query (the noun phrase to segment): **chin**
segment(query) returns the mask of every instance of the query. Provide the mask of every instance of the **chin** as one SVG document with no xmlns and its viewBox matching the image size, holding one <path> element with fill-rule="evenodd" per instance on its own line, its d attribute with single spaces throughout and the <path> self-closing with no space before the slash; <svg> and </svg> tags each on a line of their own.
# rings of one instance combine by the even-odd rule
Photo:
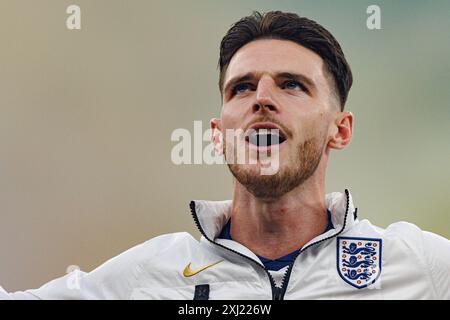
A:
<svg viewBox="0 0 450 320">
<path fill-rule="evenodd" d="M 280 162 L 276 161 L 262 160 L 257 160 L 255 164 L 236 164 L 231 166 L 233 167 L 229 169 L 233 172 L 234 171 L 247 176 L 256 178 L 259 176 L 273 176 L 278 175 L 281 170 Z"/>
</svg>

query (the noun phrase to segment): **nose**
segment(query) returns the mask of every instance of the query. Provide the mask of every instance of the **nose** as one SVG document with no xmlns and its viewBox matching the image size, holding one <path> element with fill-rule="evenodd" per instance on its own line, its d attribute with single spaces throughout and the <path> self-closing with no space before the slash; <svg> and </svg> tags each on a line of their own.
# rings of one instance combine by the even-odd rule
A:
<svg viewBox="0 0 450 320">
<path fill-rule="evenodd" d="M 266 76 L 261 78 L 258 83 L 256 91 L 256 98 L 255 102 L 253 106 L 253 112 L 257 112 L 263 109 L 267 109 L 268 111 L 277 112 L 278 108 L 276 104 L 274 96 L 276 88 L 276 84 L 271 77 Z"/>
</svg>

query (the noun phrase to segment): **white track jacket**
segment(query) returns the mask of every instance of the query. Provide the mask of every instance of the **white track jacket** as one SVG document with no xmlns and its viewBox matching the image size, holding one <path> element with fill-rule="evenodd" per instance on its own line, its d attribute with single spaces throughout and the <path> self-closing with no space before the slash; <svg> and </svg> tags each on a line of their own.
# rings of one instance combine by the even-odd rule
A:
<svg viewBox="0 0 450 320">
<path fill-rule="evenodd" d="M 350 193 L 346 189 L 344 193 L 334 192 L 325 196 L 334 228 L 318 236 L 303 246 L 292 264 L 276 272 L 266 270 L 257 256 L 247 248 L 235 241 L 216 238 L 229 218 L 231 201 L 192 201 L 190 205 L 192 215 L 202 235 L 200 242 L 185 232 L 158 236 L 132 248 L 106 262 L 89 273 L 76 270 L 50 282 L 37 289 L 8 293 L 0 286 L 0 299 L 207 299 L 450 299 L 450 241 L 433 233 L 423 231 L 414 225 L 406 222 L 395 223 L 384 229 L 374 226 L 367 220 L 358 220 Z"/>
</svg>

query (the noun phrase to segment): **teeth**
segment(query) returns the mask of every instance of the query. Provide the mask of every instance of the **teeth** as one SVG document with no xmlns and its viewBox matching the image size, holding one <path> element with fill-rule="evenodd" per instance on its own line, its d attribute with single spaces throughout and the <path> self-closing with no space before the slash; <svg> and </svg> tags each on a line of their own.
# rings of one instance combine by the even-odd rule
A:
<svg viewBox="0 0 450 320">
<path fill-rule="evenodd" d="M 287 139 L 282 135 L 280 135 L 279 129 L 267 128 L 260 128 L 258 129 L 250 129 L 246 137 L 245 138 L 247 142 L 253 145 L 262 147 L 281 144 Z"/>
<path fill-rule="evenodd" d="M 281 143 L 285 140 L 280 135 L 276 133 L 278 130 L 273 129 L 269 130 L 265 129 L 260 129 L 256 131 L 252 130 L 248 136 L 247 141 L 252 144 L 258 146 L 264 146 L 277 145 Z"/>
<path fill-rule="evenodd" d="M 279 135 L 274 133 L 262 132 L 258 131 L 257 133 L 256 131 L 256 135 L 275 135 L 279 136 Z"/>
</svg>

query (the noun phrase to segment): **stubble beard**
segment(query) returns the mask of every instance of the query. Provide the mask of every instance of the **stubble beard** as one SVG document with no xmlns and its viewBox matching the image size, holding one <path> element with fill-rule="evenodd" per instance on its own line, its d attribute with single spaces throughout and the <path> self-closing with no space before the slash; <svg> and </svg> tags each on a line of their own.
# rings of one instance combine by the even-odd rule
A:
<svg viewBox="0 0 450 320">
<path fill-rule="evenodd" d="M 325 142 L 321 138 L 315 137 L 307 140 L 297 145 L 297 150 L 296 157 L 284 166 L 280 165 L 278 172 L 272 175 L 262 175 L 259 171 L 242 164 L 228 163 L 227 164 L 231 172 L 238 182 L 257 198 L 269 199 L 278 198 L 304 183 L 309 178 L 314 174 L 320 162 Z M 223 153 L 226 154 L 226 149 Z"/>
</svg>

